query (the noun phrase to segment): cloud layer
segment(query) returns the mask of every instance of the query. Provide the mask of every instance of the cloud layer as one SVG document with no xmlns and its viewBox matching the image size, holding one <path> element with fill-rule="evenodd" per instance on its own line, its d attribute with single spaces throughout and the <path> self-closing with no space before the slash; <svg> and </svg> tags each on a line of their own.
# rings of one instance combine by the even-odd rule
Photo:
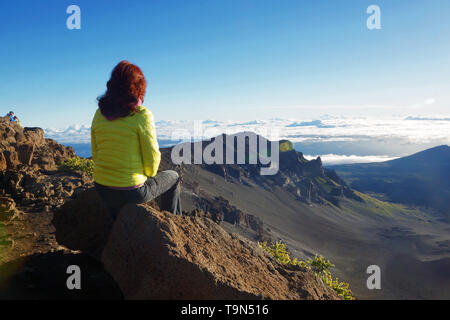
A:
<svg viewBox="0 0 450 320">
<path fill-rule="evenodd" d="M 336 165 L 340 164 L 359 163 L 381 162 L 395 159 L 398 157 L 380 156 L 368 156 L 344 155 L 327 154 L 323 155 L 320 155 L 323 165 Z M 317 156 L 308 155 L 304 155 L 305 158 L 309 160 L 316 159 Z"/>
<path fill-rule="evenodd" d="M 309 155 L 322 155 L 323 161 L 328 164 L 360 162 L 383 161 L 413 153 L 424 149 L 439 145 L 450 144 L 450 116 L 441 116 L 433 118 L 417 116 L 390 118 L 365 118 L 335 117 L 326 115 L 317 119 L 280 119 L 258 120 L 243 122 L 211 120 L 197 121 L 160 121 L 156 122 L 158 138 L 162 147 L 173 145 L 180 141 L 189 139 L 198 140 L 212 137 L 223 133 L 232 134 L 245 131 L 252 131 L 272 139 L 287 139 L 293 142 L 297 150 Z M 64 144 L 90 144 L 90 127 L 86 125 L 73 125 L 64 129 L 49 128 L 45 130 L 46 136 Z"/>
</svg>

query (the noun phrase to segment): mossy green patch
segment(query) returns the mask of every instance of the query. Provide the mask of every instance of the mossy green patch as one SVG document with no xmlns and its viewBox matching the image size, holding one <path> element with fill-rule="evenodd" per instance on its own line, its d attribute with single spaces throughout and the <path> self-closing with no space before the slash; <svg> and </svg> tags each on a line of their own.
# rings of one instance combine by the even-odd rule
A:
<svg viewBox="0 0 450 320">
<path fill-rule="evenodd" d="M 281 143 L 280 144 L 279 146 L 280 152 L 285 152 L 294 150 L 294 148 L 292 142 L 288 141 L 285 141 Z"/>
</svg>

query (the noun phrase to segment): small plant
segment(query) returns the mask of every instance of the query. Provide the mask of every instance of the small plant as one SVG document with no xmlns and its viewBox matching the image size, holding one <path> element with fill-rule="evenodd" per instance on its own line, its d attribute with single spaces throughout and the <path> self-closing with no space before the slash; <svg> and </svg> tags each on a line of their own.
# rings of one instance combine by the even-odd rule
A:
<svg viewBox="0 0 450 320">
<path fill-rule="evenodd" d="M 282 264 L 289 264 L 302 266 L 312 271 L 316 276 L 320 277 L 325 284 L 329 286 L 340 296 L 347 300 L 353 300 L 355 299 L 349 287 L 349 284 L 344 282 L 339 282 L 338 278 L 334 279 L 328 269 L 336 266 L 322 256 L 316 255 L 313 259 L 309 257 L 306 261 L 298 260 L 295 258 L 291 258 L 290 253 L 288 252 L 284 243 L 278 241 L 270 245 L 266 242 L 258 243 L 261 248 L 273 256 L 278 261 Z"/>
<path fill-rule="evenodd" d="M 328 260 L 323 257 L 324 256 L 315 255 L 314 259 L 309 258 L 305 261 L 310 266 L 311 270 L 317 274 L 322 275 L 326 275 L 330 273 L 328 269 L 336 266 L 333 264 Z"/>
<path fill-rule="evenodd" d="M 292 262 L 289 253 L 288 253 L 284 244 L 280 242 L 277 242 L 271 245 L 272 246 L 267 245 L 267 241 L 259 244 L 262 249 L 269 253 L 276 258 L 276 260 L 280 262 L 282 264 L 292 264 Z"/>
<path fill-rule="evenodd" d="M 93 176 L 94 168 L 94 164 L 93 160 L 84 158 L 81 158 L 77 156 L 70 158 L 70 159 L 63 162 L 59 165 L 58 169 L 63 172 L 68 172 L 81 171 L 86 173 L 90 176 Z"/>
</svg>

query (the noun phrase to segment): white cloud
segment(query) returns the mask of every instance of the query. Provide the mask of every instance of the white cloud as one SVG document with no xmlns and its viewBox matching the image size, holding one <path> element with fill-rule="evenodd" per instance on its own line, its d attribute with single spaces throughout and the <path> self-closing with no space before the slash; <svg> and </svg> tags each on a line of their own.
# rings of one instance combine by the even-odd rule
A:
<svg viewBox="0 0 450 320">
<path fill-rule="evenodd" d="M 368 156 L 346 155 L 326 154 L 324 155 L 314 155 L 316 156 L 308 155 L 304 155 L 305 158 L 309 160 L 315 159 L 320 156 L 323 164 L 326 165 L 349 164 L 352 163 L 363 163 L 378 162 L 382 162 L 392 160 L 398 157 L 380 156 Z"/>
<path fill-rule="evenodd" d="M 83 125 L 75 124 L 66 128 L 60 129 L 62 128 L 49 128 L 44 130 L 47 138 L 53 139 L 61 143 L 90 143 L 90 125 Z"/>
<path fill-rule="evenodd" d="M 436 117 L 421 116 L 409 116 L 405 118 L 405 120 L 409 120 L 424 121 L 450 121 L 450 117 L 441 116 L 443 117 L 435 116 Z"/>
<path fill-rule="evenodd" d="M 431 98 L 427 99 L 424 103 L 426 105 L 432 105 L 437 101 L 433 98 Z"/>
</svg>

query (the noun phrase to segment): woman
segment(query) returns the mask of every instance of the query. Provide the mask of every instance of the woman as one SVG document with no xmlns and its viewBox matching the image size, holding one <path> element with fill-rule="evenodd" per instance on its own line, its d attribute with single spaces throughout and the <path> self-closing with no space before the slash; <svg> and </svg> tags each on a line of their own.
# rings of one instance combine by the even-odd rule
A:
<svg viewBox="0 0 450 320">
<path fill-rule="evenodd" d="M 179 184 L 179 177 L 176 171 L 170 170 L 157 173 L 161 158 L 161 155 L 156 137 L 156 132 L 152 113 L 142 105 L 146 91 L 146 80 L 140 68 L 126 61 L 121 61 L 113 70 L 110 79 L 107 83 L 107 90 L 105 94 L 98 98 L 98 108 L 93 119 L 91 129 L 91 140 L 92 156 L 94 163 L 94 174 L 95 188 L 115 219 L 122 206 L 127 203 L 140 203 L 147 202 L 161 195 L 161 209 L 169 211 L 177 215 L 181 215 Z"/>
</svg>

